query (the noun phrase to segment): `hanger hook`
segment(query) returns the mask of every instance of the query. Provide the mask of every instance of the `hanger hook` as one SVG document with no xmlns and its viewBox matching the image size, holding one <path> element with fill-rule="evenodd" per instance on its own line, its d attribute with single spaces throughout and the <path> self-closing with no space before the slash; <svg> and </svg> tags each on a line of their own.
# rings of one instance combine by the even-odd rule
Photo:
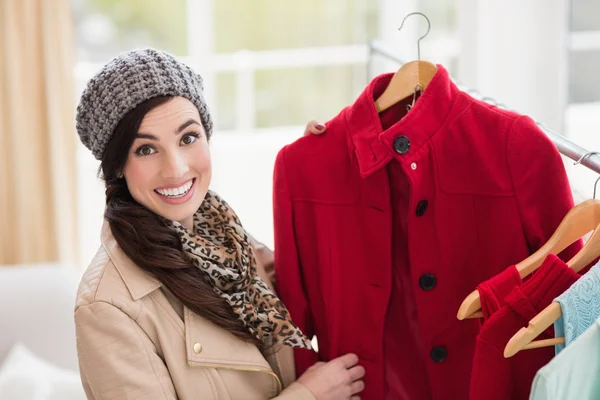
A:
<svg viewBox="0 0 600 400">
<path fill-rule="evenodd" d="M 419 62 L 420 60 L 420 41 L 427 36 L 430 30 L 431 26 L 430 21 L 426 15 L 420 12 L 412 12 L 414 13 L 410 13 L 404 17 L 404 18 L 399 29 L 398 30 L 402 29 L 407 18 L 413 15 L 420 15 L 426 19 L 427 23 L 427 30 L 424 35 L 419 38 L 417 42 L 418 60 Z"/>
<path fill-rule="evenodd" d="M 574 165 L 577 165 L 581 163 L 587 158 L 593 155 L 600 155 L 600 152 L 592 151 L 587 153 L 582 156 L 575 162 L 574 161 Z M 595 181 L 594 186 L 593 195 L 593 199 L 596 199 L 597 187 L 599 180 L 600 182 L 600 177 Z"/>
<path fill-rule="evenodd" d="M 600 155 L 600 152 L 592 151 L 590 152 L 589 152 L 580 157 L 573 165 L 577 165 L 584 161 L 587 158 L 593 155 Z"/>
</svg>

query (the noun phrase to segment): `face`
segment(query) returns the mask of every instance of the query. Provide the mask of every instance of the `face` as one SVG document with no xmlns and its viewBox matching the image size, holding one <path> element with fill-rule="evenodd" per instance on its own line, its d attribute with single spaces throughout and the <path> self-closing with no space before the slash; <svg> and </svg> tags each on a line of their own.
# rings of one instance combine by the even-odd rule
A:
<svg viewBox="0 0 600 400">
<path fill-rule="evenodd" d="M 206 133 L 202 125 L 198 110 L 189 100 L 181 97 L 175 97 L 169 101 L 158 106 L 146 114 L 128 154 L 123 173 L 130 193 L 137 202 L 166 219 L 178 221 L 189 230 L 193 230 L 193 216 L 200 206 L 207 192 L 211 179 L 211 160 Z"/>
</svg>

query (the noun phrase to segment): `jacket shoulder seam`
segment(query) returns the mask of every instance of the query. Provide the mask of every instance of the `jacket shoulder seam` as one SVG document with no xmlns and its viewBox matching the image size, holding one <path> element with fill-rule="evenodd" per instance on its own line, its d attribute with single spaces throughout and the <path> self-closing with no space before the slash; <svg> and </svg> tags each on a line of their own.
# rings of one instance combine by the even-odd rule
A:
<svg viewBox="0 0 600 400">
<path fill-rule="evenodd" d="M 83 304 L 76 305 L 75 311 L 81 307 L 92 304 L 98 301 L 98 292 L 103 280 L 105 274 L 107 269 L 110 265 L 112 263 L 112 259 L 109 257 L 107 257 L 106 262 L 102 263 L 100 268 L 101 272 L 93 291 L 91 295 L 89 300 L 83 302 Z M 93 258 L 95 259 L 98 255 L 100 250 L 97 255 Z M 78 301 L 80 298 L 78 294 Z M 93 259 L 92 262 L 93 264 Z M 85 273 L 84 276 L 85 278 Z"/>
<path fill-rule="evenodd" d="M 128 292 L 127 298 L 123 298 L 123 296 L 112 293 L 105 294 L 101 296 L 98 293 L 103 282 L 104 275 L 106 274 L 107 269 L 111 267 L 116 268 L 113 261 L 110 258 L 103 268 L 102 276 L 100 277 L 93 294 L 92 298 L 88 301 L 76 307 L 76 312 L 80 307 L 89 306 L 93 304 L 104 303 L 119 309 L 130 318 L 137 323 L 140 315 L 142 306 L 138 300 L 135 300 L 130 297 Z M 128 312 L 125 305 L 130 303 L 132 311 L 135 310 L 135 312 Z M 119 274 L 119 278 L 122 279 Z"/>
</svg>

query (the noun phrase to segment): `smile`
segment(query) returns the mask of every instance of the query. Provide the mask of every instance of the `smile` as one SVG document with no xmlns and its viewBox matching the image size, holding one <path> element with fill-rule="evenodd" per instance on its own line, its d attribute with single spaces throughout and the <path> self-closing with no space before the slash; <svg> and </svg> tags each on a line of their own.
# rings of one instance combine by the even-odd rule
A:
<svg viewBox="0 0 600 400">
<path fill-rule="evenodd" d="M 195 182 L 195 178 L 177 188 L 161 189 L 155 189 L 154 191 L 159 194 L 165 197 L 174 199 L 183 197 L 189 192 Z"/>
</svg>

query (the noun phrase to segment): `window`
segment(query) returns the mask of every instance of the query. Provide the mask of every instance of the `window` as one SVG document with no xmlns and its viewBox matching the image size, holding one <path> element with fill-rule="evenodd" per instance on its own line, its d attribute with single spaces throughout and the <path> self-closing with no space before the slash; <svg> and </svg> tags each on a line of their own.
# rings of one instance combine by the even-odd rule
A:
<svg viewBox="0 0 600 400">
<path fill-rule="evenodd" d="M 160 0 L 74 0 L 73 5 L 76 23 L 78 57 L 80 61 L 98 62 L 102 63 L 121 52 L 137 47 L 149 46 L 163 49 L 179 56 L 187 56 L 186 9 L 186 0 L 171 0 L 167 2 Z"/>
<path fill-rule="evenodd" d="M 598 16 L 600 12 L 600 5 L 597 0 L 571 0 L 571 31 L 600 31 L 600 20 Z"/>
<path fill-rule="evenodd" d="M 597 67 L 600 62 L 600 19 L 596 16 L 600 15 L 600 3 L 595 0 L 571 0 L 571 17 L 570 22 L 571 26 L 570 43 L 569 72 L 570 84 L 569 103 L 584 103 L 600 101 L 600 83 L 597 78 Z"/>
<path fill-rule="evenodd" d="M 250 2 L 241 2 L 237 0 L 221 0 L 213 2 L 214 12 L 215 49 L 216 53 L 229 53 L 244 49 L 255 51 L 274 50 L 323 46 L 342 46 L 354 44 L 364 44 L 367 40 L 376 36 L 377 26 L 378 6 L 377 2 L 365 0 L 307 0 L 300 2 L 284 2 L 276 0 L 257 0 Z"/>
<path fill-rule="evenodd" d="M 244 2 L 233 0 L 213 1 L 214 50 L 217 62 L 213 64 L 216 76 L 216 125 L 218 129 L 243 131 L 278 126 L 303 125 L 310 118 L 326 119 L 332 117 L 355 98 L 365 84 L 366 43 L 377 36 L 378 3 L 366 0 L 309 0 L 301 2 L 283 2 L 275 0 Z M 340 88 L 332 91 L 331 87 Z"/>
</svg>

